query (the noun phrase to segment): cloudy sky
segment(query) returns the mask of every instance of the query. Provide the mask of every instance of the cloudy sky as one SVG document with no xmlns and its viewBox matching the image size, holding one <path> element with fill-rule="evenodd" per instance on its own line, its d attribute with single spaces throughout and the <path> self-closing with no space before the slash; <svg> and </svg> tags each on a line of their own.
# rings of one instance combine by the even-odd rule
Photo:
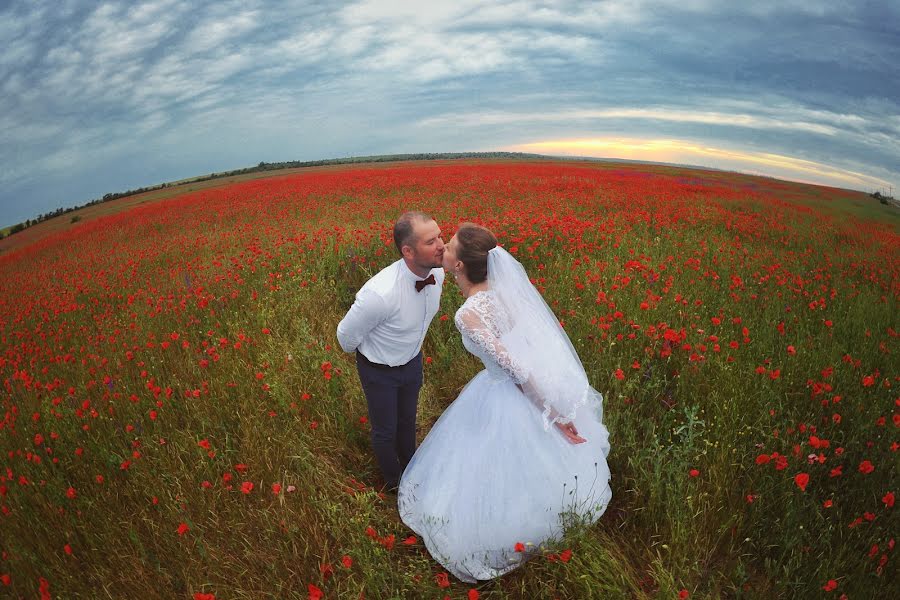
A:
<svg viewBox="0 0 900 600">
<path fill-rule="evenodd" d="M 871 191 L 900 183 L 900 0 L 731 0 L 439 1 L 364 0 L 359 2 L 153 1 L 0 0 L 0 227 L 56 209 L 82 204 L 103 194 L 266 162 L 398 153 L 512 150 L 550 154 L 630 158 L 718 167 Z"/>
</svg>

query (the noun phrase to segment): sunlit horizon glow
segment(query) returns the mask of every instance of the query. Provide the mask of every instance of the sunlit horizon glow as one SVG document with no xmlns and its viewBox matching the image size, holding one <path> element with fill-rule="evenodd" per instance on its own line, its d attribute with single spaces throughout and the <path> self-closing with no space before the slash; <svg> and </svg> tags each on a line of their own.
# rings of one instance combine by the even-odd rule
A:
<svg viewBox="0 0 900 600">
<path fill-rule="evenodd" d="M 860 173 L 809 160 L 771 153 L 753 152 L 710 146 L 687 140 L 671 139 L 650 139 L 606 137 L 594 138 L 550 140 L 513 145 L 503 149 L 510 151 L 576 157 L 604 158 L 665 163 L 712 168 L 786 179 L 803 183 L 820 184 L 839 187 L 866 188 L 891 186 L 890 182 Z"/>
</svg>

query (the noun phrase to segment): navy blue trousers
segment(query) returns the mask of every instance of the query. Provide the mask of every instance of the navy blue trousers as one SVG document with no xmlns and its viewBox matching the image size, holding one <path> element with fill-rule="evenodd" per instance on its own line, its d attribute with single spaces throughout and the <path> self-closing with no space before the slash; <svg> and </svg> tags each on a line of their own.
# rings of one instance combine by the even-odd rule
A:
<svg viewBox="0 0 900 600">
<path fill-rule="evenodd" d="M 356 362 L 361 384 L 368 404 L 368 416 L 371 427 L 371 444 L 387 488 L 396 488 L 403 472 L 415 452 L 416 438 L 416 418 L 418 394 L 423 382 L 422 354 L 420 353 L 405 365 L 396 367 L 374 366 L 357 351 Z"/>
</svg>

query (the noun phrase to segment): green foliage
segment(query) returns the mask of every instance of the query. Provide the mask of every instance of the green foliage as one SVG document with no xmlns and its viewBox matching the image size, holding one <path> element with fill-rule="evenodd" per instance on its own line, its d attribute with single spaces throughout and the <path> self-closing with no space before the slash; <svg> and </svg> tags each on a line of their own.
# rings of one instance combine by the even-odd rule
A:
<svg viewBox="0 0 900 600">
<path fill-rule="evenodd" d="M 55 597 L 188 597 L 207 591 L 221 598 L 307 598 L 312 583 L 330 598 L 462 598 L 475 586 L 483 598 L 674 598 L 684 589 L 694 598 L 819 598 L 831 578 L 852 598 L 893 596 L 895 556 L 887 549 L 898 521 L 882 500 L 888 490 L 898 491 L 894 423 L 898 349 L 897 290 L 891 264 L 897 239 L 861 220 L 821 218 L 798 208 L 773 208 L 760 199 L 693 194 L 658 204 L 681 202 L 677 221 L 638 194 L 627 199 L 568 173 L 505 174 L 461 189 L 399 188 L 394 175 L 362 191 L 337 190 L 320 201 L 295 196 L 282 207 L 270 197 L 229 205 L 223 197 L 153 215 L 133 226 L 124 218 L 91 237 L 71 239 L 2 264 L 4 354 L 0 365 L 6 426 L 0 432 L 2 527 L 0 573 L 11 575 L 11 596 L 33 597 L 43 576 Z M 516 253 L 562 320 L 603 402 L 612 445 L 613 502 L 592 527 L 572 521 L 564 537 L 537 550 L 530 563 L 497 581 L 439 588 L 440 567 L 401 522 L 391 496 L 377 493 L 378 470 L 369 450 L 365 403 L 351 358 L 338 350 L 333 332 L 362 282 L 394 259 L 394 249 L 378 237 L 412 192 L 417 202 L 449 227 L 463 217 L 489 224 Z M 451 318 L 462 300 L 450 280 L 426 342 L 426 383 L 420 395 L 419 440 L 482 365 L 465 352 Z M 486 202 L 500 197 L 511 179 L 514 203 Z M 801 471 L 811 476 L 804 491 L 793 480 Z M 774 452 L 788 458 L 788 468 L 777 470 Z M 870 476 L 858 470 L 865 459 L 877 466 Z M 685 336 L 673 343 L 662 336 L 669 330 Z M 841 463 L 843 476 L 829 475 Z"/>
</svg>

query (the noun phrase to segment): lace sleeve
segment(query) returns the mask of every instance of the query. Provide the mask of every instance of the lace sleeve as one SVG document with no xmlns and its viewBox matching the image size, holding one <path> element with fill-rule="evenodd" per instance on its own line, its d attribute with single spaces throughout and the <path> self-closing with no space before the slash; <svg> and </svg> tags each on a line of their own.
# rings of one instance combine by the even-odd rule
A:
<svg viewBox="0 0 900 600">
<path fill-rule="evenodd" d="M 480 311 L 474 306 L 465 306 L 455 315 L 455 322 L 459 331 L 473 342 L 485 352 L 518 384 L 523 384 L 528 380 L 529 374 L 527 369 L 510 356 L 500 340 L 495 327 L 491 327 L 491 320 L 487 312 Z"/>
</svg>

